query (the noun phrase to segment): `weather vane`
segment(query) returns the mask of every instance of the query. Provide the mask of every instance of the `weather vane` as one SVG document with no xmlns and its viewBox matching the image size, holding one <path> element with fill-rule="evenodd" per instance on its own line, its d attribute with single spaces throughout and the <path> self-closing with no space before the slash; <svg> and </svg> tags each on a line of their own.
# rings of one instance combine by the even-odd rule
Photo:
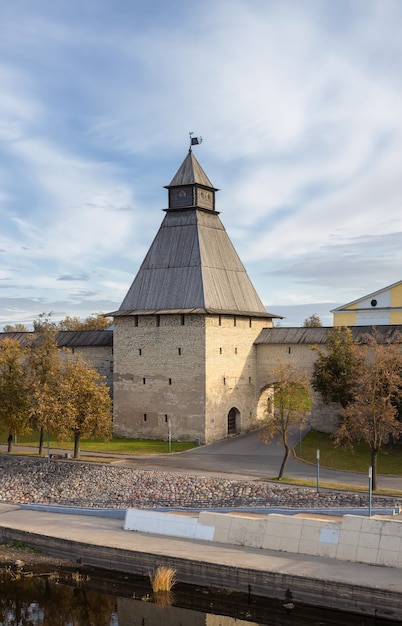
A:
<svg viewBox="0 0 402 626">
<path fill-rule="evenodd" d="M 193 137 L 194 133 L 195 132 L 189 132 L 190 140 L 190 146 L 189 150 L 191 151 L 193 145 L 198 145 L 202 143 L 202 138 L 201 136 L 197 137 Z"/>
</svg>

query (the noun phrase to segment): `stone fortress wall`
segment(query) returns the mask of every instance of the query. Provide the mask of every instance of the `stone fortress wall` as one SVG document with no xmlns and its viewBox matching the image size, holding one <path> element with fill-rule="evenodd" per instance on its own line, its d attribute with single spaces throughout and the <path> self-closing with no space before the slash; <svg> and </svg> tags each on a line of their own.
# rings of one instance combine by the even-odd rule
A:
<svg viewBox="0 0 402 626">
<path fill-rule="evenodd" d="M 236 432 L 248 430 L 255 425 L 255 408 L 258 396 L 257 376 L 254 340 L 262 328 L 267 325 L 267 320 L 252 317 L 227 315 L 170 314 L 166 315 L 145 315 L 116 317 L 114 332 L 114 386 L 119 398 L 115 403 L 114 414 L 117 433 L 126 436 L 155 437 L 166 438 L 169 423 L 173 438 L 188 440 L 199 439 L 201 443 L 209 443 L 226 437 L 228 413 L 234 407 L 238 410 Z"/>
</svg>

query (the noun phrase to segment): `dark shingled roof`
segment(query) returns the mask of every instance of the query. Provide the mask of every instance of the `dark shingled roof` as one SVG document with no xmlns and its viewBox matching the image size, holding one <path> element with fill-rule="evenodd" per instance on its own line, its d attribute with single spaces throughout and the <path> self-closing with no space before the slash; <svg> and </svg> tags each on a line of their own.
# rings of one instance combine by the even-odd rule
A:
<svg viewBox="0 0 402 626">
<path fill-rule="evenodd" d="M 205 311 L 241 315 L 257 315 L 268 318 L 280 317 L 267 312 L 251 282 L 226 232 L 217 212 L 196 207 L 186 207 L 182 209 L 168 210 L 160 228 L 118 312 L 112 315 L 130 315 L 148 312 L 171 312 L 179 310 L 184 312 Z M 190 152 L 169 186 L 188 184 L 207 186 L 214 192 L 212 185 L 193 156 Z"/>
<path fill-rule="evenodd" d="M 254 312 L 269 317 L 248 276 L 217 214 L 195 209 L 186 209 L 182 211 L 168 212 L 120 308 L 118 313 L 143 310 L 200 309 L 209 309 L 221 312 L 233 312 L 237 313 Z"/>
<path fill-rule="evenodd" d="M 105 346 L 113 346 L 113 330 L 85 330 L 83 331 L 59 331 L 56 336 L 58 347 L 90 347 L 94 346 L 98 347 Z M 6 338 L 18 340 L 22 345 L 29 345 L 32 340 L 33 334 L 32 332 L 10 332 L 6 333 L 0 333 L 0 341 Z"/>
<path fill-rule="evenodd" d="M 196 184 L 216 190 L 195 157 L 192 151 L 190 150 L 171 182 L 167 187 L 171 187 Z"/>
<path fill-rule="evenodd" d="M 334 330 L 334 327 L 311 327 L 307 328 L 303 327 L 292 328 L 278 327 L 263 329 L 254 342 L 256 344 L 326 344 L 328 333 Z M 375 331 L 386 337 L 395 338 L 398 333 L 402 333 L 402 325 L 384 325 L 374 327 Z M 361 342 L 364 335 L 373 332 L 373 327 L 369 326 L 355 326 L 350 328 L 354 340 Z"/>
</svg>

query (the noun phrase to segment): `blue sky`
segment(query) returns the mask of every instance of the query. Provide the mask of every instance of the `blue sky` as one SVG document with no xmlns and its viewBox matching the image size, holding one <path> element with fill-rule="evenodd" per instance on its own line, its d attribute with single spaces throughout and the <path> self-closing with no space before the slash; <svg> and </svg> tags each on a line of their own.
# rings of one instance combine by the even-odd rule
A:
<svg viewBox="0 0 402 626">
<path fill-rule="evenodd" d="M 402 240 L 402 2 L 396 0 L 132 0 L 17 0 L 0 5 L 0 327 L 18 322 L 29 325 L 39 313 L 52 311 L 55 318 L 115 310 L 123 299 L 162 220 L 168 197 L 165 189 L 187 153 L 189 130 L 203 137 L 203 143 L 195 149 L 197 158 L 214 185 L 219 188 L 216 202 L 222 220 L 267 310 L 287 317 L 281 325 L 300 325 L 306 316 L 317 312 L 327 325 L 333 322 L 328 310 L 401 280 Z"/>
</svg>

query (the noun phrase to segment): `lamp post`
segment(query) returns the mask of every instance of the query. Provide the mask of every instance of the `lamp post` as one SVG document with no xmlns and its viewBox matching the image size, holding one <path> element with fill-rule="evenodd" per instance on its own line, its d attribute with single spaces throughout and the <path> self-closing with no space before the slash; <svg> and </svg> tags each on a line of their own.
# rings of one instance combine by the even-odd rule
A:
<svg viewBox="0 0 402 626">
<path fill-rule="evenodd" d="M 368 470 L 368 486 L 369 502 L 368 513 L 369 517 L 371 517 L 372 499 L 372 466 L 370 466 Z"/>
<path fill-rule="evenodd" d="M 168 423 L 168 450 L 170 454 L 172 447 L 172 439 L 171 426 L 171 422 L 169 418 Z"/>
<path fill-rule="evenodd" d="M 319 493 L 319 478 L 320 460 L 320 451 L 318 448 L 316 451 L 316 479 L 317 489 L 317 493 Z"/>
</svg>

